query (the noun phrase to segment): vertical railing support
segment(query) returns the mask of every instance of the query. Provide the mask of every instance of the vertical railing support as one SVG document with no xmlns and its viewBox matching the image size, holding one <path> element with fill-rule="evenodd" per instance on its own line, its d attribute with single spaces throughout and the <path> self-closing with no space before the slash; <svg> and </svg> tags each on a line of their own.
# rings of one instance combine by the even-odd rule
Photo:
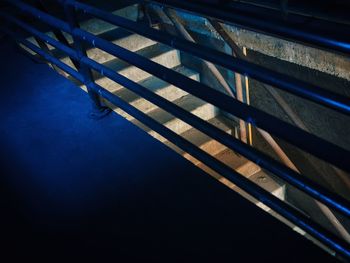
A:
<svg viewBox="0 0 350 263">
<path fill-rule="evenodd" d="M 59 41 L 65 45 L 70 47 L 70 43 L 69 42 L 64 35 L 61 30 L 59 30 L 56 28 L 52 28 L 52 32 L 53 34 L 57 39 Z M 53 11 L 49 4 L 43 0 L 39 0 L 37 4 L 38 5 L 38 9 L 44 12 L 49 14 Z M 71 58 L 72 63 L 78 70 L 79 66 L 79 62 Z"/>
<path fill-rule="evenodd" d="M 51 51 L 45 42 L 40 39 L 41 38 L 35 37 L 34 38 L 36 42 L 37 42 L 39 47 L 44 51 L 52 56 L 53 56 L 52 52 Z M 56 72 L 64 76 L 67 76 L 67 74 L 62 70 L 54 64 L 52 63 L 47 62 Z"/>
<path fill-rule="evenodd" d="M 73 33 L 72 35 L 74 48 L 76 51 L 79 59 L 78 64 L 78 69 L 80 73 L 84 79 L 84 83 L 83 83 L 86 87 L 90 98 L 92 102 L 92 110 L 89 116 L 94 119 L 100 119 L 104 117 L 111 112 L 110 108 L 104 106 L 101 101 L 98 93 L 93 89 L 94 81 L 93 75 L 91 69 L 84 64 L 79 62 L 83 57 L 87 57 L 87 53 L 84 45 L 81 40 L 77 38 Z M 80 26 L 76 17 L 76 13 L 74 7 L 71 5 L 69 0 L 64 2 L 64 12 L 72 33 L 76 28 L 79 28 Z"/>
</svg>

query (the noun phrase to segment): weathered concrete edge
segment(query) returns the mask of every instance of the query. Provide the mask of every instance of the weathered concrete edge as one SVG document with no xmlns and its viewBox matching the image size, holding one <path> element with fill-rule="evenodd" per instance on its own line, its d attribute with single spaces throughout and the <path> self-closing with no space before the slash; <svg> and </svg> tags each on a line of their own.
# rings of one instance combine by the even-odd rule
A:
<svg viewBox="0 0 350 263">
<path fill-rule="evenodd" d="M 278 59 L 286 61 L 326 73 L 343 79 L 350 80 L 350 58 L 330 52 L 307 46 L 297 43 L 262 34 L 231 26 L 225 25 L 226 30 L 239 46 L 243 47 L 244 46 L 250 49 Z"/>
<path fill-rule="evenodd" d="M 234 40 L 238 46 L 245 47 L 249 49 L 275 58 L 293 63 L 335 76 L 339 78 L 345 79 L 350 81 L 350 58 L 341 55 L 293 42 L 244 29 L 230 25 L 224 25 L 227 32 Z M 221 39 L 220 35 L 215 30 L 210 24 L 207 19 L 195 15 L 182 12 L 177 12 L 185 24 L 191 24 L 191 31 L 192 31 L 219 39 Z M 152 7 L 156 9 L 160 7 L 153 5 Z M 170 24 L 172 22 L 166 21 Z"/>
</svg>

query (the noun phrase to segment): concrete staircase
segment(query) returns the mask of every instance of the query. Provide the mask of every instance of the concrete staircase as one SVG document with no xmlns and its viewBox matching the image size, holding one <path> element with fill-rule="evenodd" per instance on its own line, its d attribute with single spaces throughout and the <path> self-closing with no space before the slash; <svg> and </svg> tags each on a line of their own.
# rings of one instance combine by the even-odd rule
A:
<svg viewBox="0 0 350 263">
<path fill-rule="evenodd" d="M 262 171 L 260 167 L 228 149 L 223 145 L 207 136 L 186 123 L 177 118 L 104 76 L 94 72 L 93 76 L 97 84 L 105 88 L 175 132 L 247 177 L 284 200 L 284 187 L 273 180 L 269 175 Z M 216 107 L 203 101 L 168 83 L 153 76 L 148 73 L 117 58 L 97 48 L 91 48 L 86 52 L 90 58 L 116 71 L 122 75 L 140 84 L 149 90 L 177 105 L 226 132 L 234 136 L 234 129 L 233 122 L 222 116 Z M 166 67 L 174 70 L 196 81 L 201 81 L 198 73 L 185 67 L 181 63 L 180 53 L 176 50 L 164 45 L 138 35 L 132 34 L 107 23 L 92 19 L 81 24 L 82 28 L 100 37 L 149 59 Z M 111 107 L 114 111 L 143 129 L 155 138 L 173 149 L 190 161 L 216 178 L 229 187 L 244 194 L 234 185 L 185 152 L 139 122 L 129 115 L 107 101 L 104 101 L 107 106 Z M 137 6 L 132 6 L 113 12 L 136 21 Z M 52 49 L 52 53 L 61 58 L 63 62 L 73 67 L 72 61 L 61 54 L 56 50 Z M 68 37 L 69 43 L 73 40 Z M 85 89 L 82 84 L 81 88 Z"/>
</svg>

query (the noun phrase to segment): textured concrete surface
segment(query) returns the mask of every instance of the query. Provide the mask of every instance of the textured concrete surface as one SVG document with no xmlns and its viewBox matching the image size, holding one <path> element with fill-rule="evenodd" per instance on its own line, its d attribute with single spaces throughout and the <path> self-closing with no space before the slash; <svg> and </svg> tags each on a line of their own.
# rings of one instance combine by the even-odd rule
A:
<svg viewBox="0 0 350 263">
<path fill-rule="evenodd" d="M 349 57 L 325 51 L 311 47 L 274 37 L 229 25 L 224 25 L 225 29 L 234 40 L 238 46 L 247 48 L 254 51 L 288 62 L 294 63 L 301 66 L 305 66 L 343 79 L 350 80 L 350 61 Z M 205 35 L 206 37 L 215 38 L 221 40 L 220 36 L 209 23 L 205 18 L 185 13 L 177 12 L 182 19 L 182 21 L 196 33 Z M 171 24 L 171 23 L 167 17 L 163 16 L 162 18 L 166 23 Z M 159 9 L 156 5 L 154 8 Z"/>
<path fill-rule="evenodd" d="M 225 26 L 230 35 L 240 47 L 244 46 L 254 51 L 285 61 L 293 63 L 326 73 L 350 81 L 350 61 L 349 57 L 344 56 L 325 51 L 274 37 L 246 30 L 231 26 Z"/>
</svg>

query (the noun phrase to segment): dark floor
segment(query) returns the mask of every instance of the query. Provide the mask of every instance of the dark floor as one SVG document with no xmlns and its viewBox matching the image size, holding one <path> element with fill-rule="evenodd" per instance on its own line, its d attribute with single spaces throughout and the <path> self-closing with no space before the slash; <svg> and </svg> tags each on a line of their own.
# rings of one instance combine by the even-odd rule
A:
<svg viewBox="0 0 350 263">
<path fill-rule="evenodd" d="M 2 169 L 0 202 L 1 206 L 1 262 L 15 262 L 19 259 L 31 260 L 35 258 L 49 262 L 55 261 L 68 262 L 74 260 L 78 262 L 88 259 L 98 261 L 131 262 L 307 262 L 311 257 L 313 262 L 333 262 L 333 258 L 294 232 L 220 184 L 119 116 L 113 114 L 99 121 L 88 119 L 89 101 L 85 93 L 44 65 L 35 64 L 3 42 L 0 46 L 1 75 L 0 126 L 1 165 Z M 9 255 L 11 260 L 3 260 Z"/>
</svg>

